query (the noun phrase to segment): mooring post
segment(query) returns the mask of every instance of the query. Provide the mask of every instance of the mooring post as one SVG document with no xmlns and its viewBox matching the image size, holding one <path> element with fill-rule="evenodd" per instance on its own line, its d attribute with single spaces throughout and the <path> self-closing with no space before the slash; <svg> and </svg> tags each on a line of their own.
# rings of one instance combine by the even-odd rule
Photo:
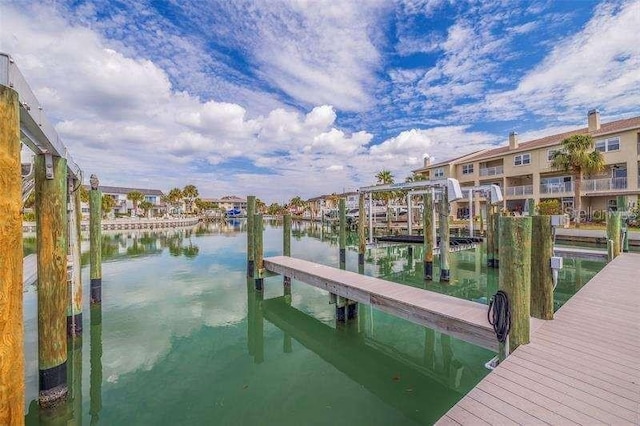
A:
<svg viewBox="0 0 640 426">
<path fill-rule="evenodd" d="M 407 221 L 408 235 L 412 235 L 413 222 L 412 203 L 412 197 L 411 193 L 407 193 Z"/>
<path fill-rule="evenodd" d="M 424 268 L 424 280 L 433 280 L 433 259 L 434 239 L 432 219 L 433 217 L 433 193 L 425 193 L 423 196 L 423 228 Z"/>
<path fill-rule="evenodd" d="M 359 203 L 358 226 L 358 238 L 359 242 L 358 259 L 358 263 L 359 267 L 364 266 L 365 258 L 366 245 L 365 228 L 365 222 L 366 218 L 365 213 L 365 205 L 364 194 L 360 192 L 359 197 Z"/>
<path fill-rule="evenodd" d="M 500 257 L 499 250 L 500 252 L 501 241 L 499 229 L 499 219 L 501 214 L 496 207 L 496 212 L 492 215 L 494 233 L 493 248 L 493 268 L 500 268 Z"/>
<path fill-rule="evenodd" d="M 341 265 L 346 263 L 346 204 L 344 198 L 340 198 L 339 203 L 339 257 Z"/>
<path fill-rule="evenodd" d="M 255 256 L 254 226 L 256 203 L 256 197 L 252 195 L 247 197 L 247 278 L 253 278 L 255 271 L 255 266 L 254 262 Z"/>
<path fill-rule="evenodd" d="M 101 391 L 102 381 L 102 308 L 101 304 L 95 304 L 90 306 L 90 387 L 89 391 L 90 399 L 90 425 L 99 424 L 99 417 L 102 405 L 102 395 Z"/>
<path fill-rule="evenodd" d="M 468 194 L 468 202 L 469 208 L 468 206 L 469 224 L 469 236 L 472 237 L 474 236 L 474 232 L 473 213 L 473 200 L 474 202 L 473 190 L 469 189 Z"/>
<path fill-rule="evenodd" d="M 56 406 L 66 399 L 68 390 L 67 383 L 67 346 L 66 311 L 68 303 L 67 264 L 67 164 L 66 159 L 45 154 L 39 154 L 35 160 L 35 189 L 37 206 L 36 211 L 38 290 L 38 344 L 39 366 L 39 402 L 42 407 Z"/>
<path fill-rule="evenodd" d="M 554 288 L 553 275 L 551 267 L 551 258 L 554 254 L 553 249 L 553 238 L 551 220 L 551 216 L 538 215 L 532 217 L 531 263 L 531 293 L 530 312 L 533 317 L 546 320 L 552 320 L 554 315 Z"/>
<path fill-rule="evenodd" d="M 494 267 L 494 255 L 495 235 L 497 230 L 494 227 L 495 222 L 493 216 L 494 212 L 492 211 L 494 210 L 493 206 L 488 206 L 486 212 L 487 210 L 486 241 L 486 247 L 487 267 Z"/>
<path fill-rule="evenodd" d="M 373 242 L 373 233 L 374 229 L 373 222 L 374 215 L 373 202 L 373 193 L 369 192 L 368 195 L 368 203 L 369 209 L 368 213 L 369 233 L 368 231 L 369 237 L 369 243 L 372 244 Z"/>
<path fill-rule="evenodd" d="M 535 214 L 535 201 L 533 198 L 529 198 L 528 200 L 527 198 L 528 215 L 532 218 Z"/>
<path fill-rule="evenodd" d="M 479 230 L 480 236 L 484 236 L 485 234 L 485 229 L 484 225 L 486 214 L 486 205 L 488 204 L 484 204 L 479 210 Z"/>
<path fill-rule="evenodd" d="M 283 217 L 283 256 L 291 256 L 291 215 L 287 213 Z M 287 276 L 283 276 L 284 295 L 290 304 L 291 298 L 291 277 Z"/>
<path fill-rule="evenodd" d="M 68 182 L 68 243 L 68 265 L 71 269 L 68 277 L 70 281 L 70 296 L 68 301 L 67 314 L 67 335 L 72 338 L 82 335 L 82 293 L 81 270 L 80 258 L 81 254 L 80 243 L 80 223 L 81 219 L 80 200 L 79 196 L 81 183 L 78 179 L 70 178 Z"/>
<path fill-rule="evenodd" d="M 261 291 L 263 290 L 264 276 L 263 253 L 263 231 L 264 233 L 263 219 L 261 214 L 254 214 L 254 263 L 255 267 L 254 269 L 255 289 Z"/>
<path fill-rule="evenodd" d="M 19 96 L 13 89 L 0 85 L 0 185 L 2 189 L 0 198 L 0 337 L 0 424 L 13 425 L 23 424 L 25 391 L 24 386 L 24 339 L 23 316 L 23 248 L 22 225 L 22 195 Z"/>
<path fill-rule="evenodd" d="M 90 193 L 90 224 L 89 228 L 90 236 L 90 301 L 92 304 L 101 303 L 102 272 L 101 263 L 102 225 L 101 226 L 102 214 L 102 195 L 99 189 L 99 182 L 96 176 L 92 175 L 90 181 L 91 186 Z"/>
<path fill-rule="evenodd" d="M 616 257 L 620 254 L 621 250 L 621 214 L 618 212 L 610 212 L 607 217 L 607 237 L 608 241 L 612 241 L 612 248 L 610 251 L 609 261 L 613 260 Z"/>
<path fill-rule="evenodd" d="M 446 188 L 442 192 L 442 197 L 440 207 L 440 246 L 440 281 L 450 281 L 449 256 L 449 211 L 448 192 Z"/>
<path fill-rule="evenodd" d="M 532 221 L 531 217 L 499 217 L 498 224 L 498 230 L 500 244 L 499 251 L 499 257 L 502 262 L 499 271 L 499 289 L 504 291 L 507 295 L 511 314 L 511 330 L 509 336 L 509 352 L 513 352 L 520 345 L 529 343 L 530 339 L 531 271 L 531 253 Z"/>
</svg>

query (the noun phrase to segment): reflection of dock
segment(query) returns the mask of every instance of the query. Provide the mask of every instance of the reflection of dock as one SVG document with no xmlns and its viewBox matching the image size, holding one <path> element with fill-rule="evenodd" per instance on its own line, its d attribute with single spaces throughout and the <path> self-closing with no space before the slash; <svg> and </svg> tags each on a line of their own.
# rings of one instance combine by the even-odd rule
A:
<svg viewBox="0 0 640 426">
<path fill-rule="evenodd" d="M 493 351 L 497 351 L 498 345 L 493 329 L 487 319 L 487 309 L 485 305 L 429 291 L 330 267 L 299 259 L 283 256 L 264 258 L 264 266 L 266 270 L 304 282 L 350 300 L 372 306 L 380 310 L 436 330 Z"/>
<path fill-rule="evenodd" d="M 435 373 L 426 367 L 418 368 L 403 360 L 370 347 L 356 330 L 357 323 L 340 329 L 334 329 L 288 305 L 283 297 L 263 301 L 264 318 L 342 372 L 387 403 L 421 423 L 433 423 L 439 415 L 425 408 L 425 404 L 442 407 L 451 406 L 461 396 L 459 391 L 454 390 L 452 386 L 443 385 L 444 379 L 434 380 Z M 454 353 L 447 351 L 450 365 Z M 456 368 L 451 368 L 450 374 L 455 376 Z"/>
<path fill-rule="evenodd" d="M 503 424 L 575 423 L 584 424 L 638 424 L 640 417 L 640 369 L 638 361 L 640 346 L 640 289 L 637 276 L 640 254 L 623 253 L 611 262 L 563 306 L 555 315 L 555 319 L 544 323 L 537 331 L 532 332 L 531 343 L 519 347 L 442 418 L 438 424 L 478 424 L 482 423 Z"/>
</svg>

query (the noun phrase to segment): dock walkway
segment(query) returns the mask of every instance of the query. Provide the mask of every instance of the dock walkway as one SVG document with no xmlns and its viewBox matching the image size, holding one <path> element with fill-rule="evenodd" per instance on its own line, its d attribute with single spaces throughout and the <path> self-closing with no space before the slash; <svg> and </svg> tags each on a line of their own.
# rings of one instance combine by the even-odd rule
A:
<svg viewBox="0 0 640 426">
<path fill-rule="evenodd" d="M 438 425 L 474 424 L 640 424 L 640 285 L 638 279 L 640 254 L 623 253 L 611 262 L 575 295 L 557 312 L 553 321 L 546 322 L 533 332 L 530 344 L 521 346 L 483 380 L 439 420 Z"/>
<path fill-rule="evenodd" d="M 487 320 L 487 306 L 482 304 L 438 293 L 404 285 L 291 257 L 279 256 L 264 259 L 264 268 L 268 271 L 298 280 L 354 301 L 368 305 L 418 324 L 431 328 L 490 350 L 497 351 L 498 344 L 492 327 Z M 541 321 L 532 319 L 532 328 Z"/>
</svg>

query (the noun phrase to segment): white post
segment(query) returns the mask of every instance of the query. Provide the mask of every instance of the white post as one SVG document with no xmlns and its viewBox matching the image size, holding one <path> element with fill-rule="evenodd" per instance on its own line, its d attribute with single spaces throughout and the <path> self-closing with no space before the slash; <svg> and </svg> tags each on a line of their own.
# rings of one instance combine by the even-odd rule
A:
<svg viewBox="0 0 640 426">
<path fill-rule="evenodd" d="M 474 232 L 473 227 L 473 190 L 469 188 L 469 198 L 468 196 L 469 204 L 468 212 L 469 216 L 469 229 L 470 237 L 473 237 Z"/>
<path fill-rule="evenodd" d="M 372 244 L 373 242 L 373 213 L 374 215 L 373 208 L 373 201 L 372 192 L 368 192 L 369 200 L 369 243 Z"/>
<path fill-rule="evenodd" d="M 412 235 L 412 206 L 411 193 L 407 193 L 407 202 L 408 210 L 407 215 L 408 231 L 408 235 Z"/>
</svg>

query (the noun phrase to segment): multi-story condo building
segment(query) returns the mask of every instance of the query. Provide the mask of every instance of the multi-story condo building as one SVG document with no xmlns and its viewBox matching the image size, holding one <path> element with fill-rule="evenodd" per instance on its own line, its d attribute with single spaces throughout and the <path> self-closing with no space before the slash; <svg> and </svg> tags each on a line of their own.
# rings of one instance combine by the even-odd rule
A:
<svg viewBox="0 0 640 426">
<path fill-rule="evenodd" d="M 584 177 L 581 188 L 582 210 L 590 217 L 594 212 L 617 208 L 616 196 L 626 195 L 628 208 L 636 208 L 640 191 L 640 116 L 601 124 L 598 110 L 592 110 L 588 112 L 587 127 L 538 139 L 520 142 L 515 132 L 510 133 L 508 145 L 476 152 L 435 164 L 430 164 L 427 158 L 422 168 L 414 170 L 430 179 L 440 179 L 450 177 L 458 179 L 462 187 L 489 184 L 495 184 L 501 187 L 504 197 L 503 207 L 512 212 L 524 211 L 526 200 L 532 200 L 536 203 L 546 199 L 558 199 L 564 209 L 575 206 L 573 180 L 571 174 L 551 167 L 552 154 L 561 148 L 561 142 L 567 137 L 578 134 L 591 135 L 595 142 L 595 149 L 602 153 L 606 164 L 604 171 L 596 175 Z M 468 201 L 460 201 L 452 206 L 452 214 L 462 218 L 468 214 Z M 476 197 L 474 203 L 474 216 L 485 200 Z"/>
<path fill-rule="evenodd" d="M 151 215 L 156 216 L 160 214 L 166 207 L 161 203 L 162 191 L 157 189 L 149 189 L 120 187 L 106 186 L 100 185 L 99 188 L 103 195 L 107 195 L 113 198 L 115 202 L 115 205 L 112 211 L 106 214 L 126 215 L 131 214 L 133 209 L 133 202 L 127 199 L 127 195 L 131 192 L 136 191 L 141 192 L 144 196 L 144 201 L 150 202 L 153 206 L 150 211 Z M 89 212 L 88 204 L 83 203 L 82 208 L 83 215 L 88 216 Z M 90 188 L 88 185 L 85 185 L 86 190 Z"/>
</svg>

